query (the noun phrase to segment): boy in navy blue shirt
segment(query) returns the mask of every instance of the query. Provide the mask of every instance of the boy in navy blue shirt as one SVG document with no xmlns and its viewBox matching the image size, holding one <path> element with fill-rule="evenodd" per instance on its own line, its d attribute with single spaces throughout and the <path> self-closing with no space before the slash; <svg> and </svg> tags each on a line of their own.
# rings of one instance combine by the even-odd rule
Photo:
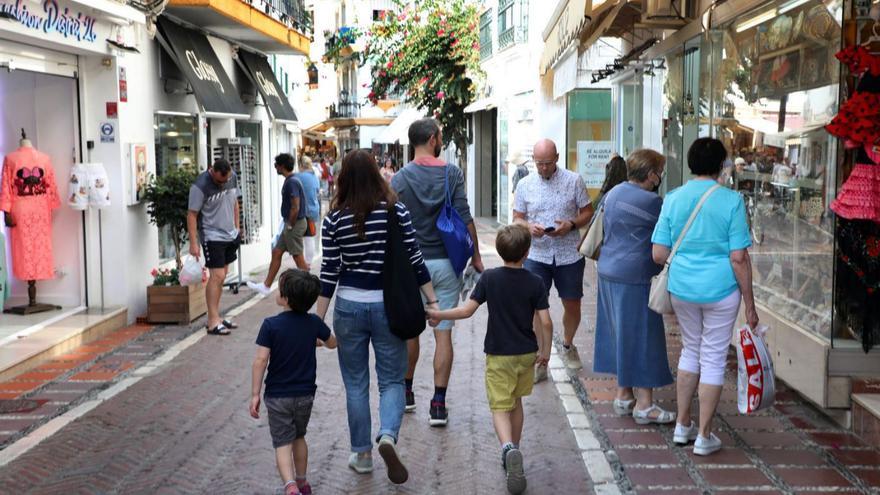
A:
<svg viewBox="0 0 880 495">
<path fill-rule="evenodd" d="M 256 341 L 258 347 L 252 370 L 252 395 L 250 403 L 250 416 L 259 419 L 260 393 L 267 366 L 265 399 L 271 435 L 278 469 L 285 484 L 285 493 L 309 495 L 313 492 L 306 479 L 308 450 L 304 437 L 310 417 L 316 388 L 316 341 L 321 340 L 328 349 L 336 348 L 336 340 L 327 326 L 317 316 L 307 313 L 320 295 L 321 281 L 315 276 L 301 270 L 287 270 L 280 276 L 277 303 L 289 310 L 264 320 Z"/>
<path fill-rule="evenodd" d="M 547 366 L 552 342 L 552 323 L 550 318 L 547 291 L 541 278 L 522 268 L 530 249 L 531 235 L 526 227 L 519 225 L 510 225 L 499 229 L 496 238 L 496 249 L 504 262 L 504 266 L 484 271 L 468 301 L 457 308 L 445 311 L 427 310 L 432 326 L 439 320 L 456 320 L 470 318 L 482 303 L 488 303 L 488 321 L 484 349 L 487 356 L 485 381 L 489 405 L 493 418 L 494 427 L 502 448 L 502 465 L 506 472 L 508 492 L 518 495 L 527 489 L 523 463 L 523 455 L 519 448 L 524 419 L 522 398 L 531 394 L 534 381 L 533 376 L 535 364 Z M 538 335 L 533 324 L 535 318 L 540 319 L 543 332 Z"/>
</svg>

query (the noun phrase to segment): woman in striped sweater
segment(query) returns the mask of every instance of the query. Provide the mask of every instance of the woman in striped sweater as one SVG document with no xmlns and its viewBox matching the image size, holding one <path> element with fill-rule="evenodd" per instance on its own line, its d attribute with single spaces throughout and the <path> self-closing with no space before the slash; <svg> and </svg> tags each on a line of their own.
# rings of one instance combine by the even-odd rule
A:
<svg viewBox="0 0 880 495">
<path fill-rule="evenodd" d="M 322 290 L 317 309 L 318 315 L 324 319 L 334 292 L 337 296 L 333 317 L 333 328 L 336 335 L 341 373 L 346 390 L 347 409 L 352 453 L 348 465 L 360 474 L 372 472 L 372 456 L 371 417 L 369 395 L 369 343 L 373 344 L 380 397 L 379 414 L 378 451 L 387 465 L 389 480 L 398 484 L 405 482 L 409 476 L 395 449 L 405 405 L 404 375 L 407 368 L 407 343 L 390 332 L 383 301 L 383 268 L 386 240 L 388 213 L 397 214 L 402 235 L 428 307 L 438 309 L 436 297 L 414 233 L 409 213 L 380 174 L 377 164 L 370 150 L 360 149 L 345 155 L 330 211 L 324 219 L 322 233 L 323 257 L 321 274 Z"/>
</svg>

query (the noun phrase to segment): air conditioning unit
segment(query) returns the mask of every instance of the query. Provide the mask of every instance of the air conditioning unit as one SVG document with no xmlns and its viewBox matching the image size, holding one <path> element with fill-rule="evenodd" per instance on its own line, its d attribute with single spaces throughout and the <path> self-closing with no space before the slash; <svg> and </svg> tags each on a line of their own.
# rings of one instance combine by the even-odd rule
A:
<svg viewBox="0 0 880 495">
<path fill-rule="evenodd" d="M 643 8 L 641 23 L 647 26 L 661 28 L 677 28 L 682 26 L 690 20 L 688 14 L 688 0 L 644 0 L 642 4 Z"/>
</svg>

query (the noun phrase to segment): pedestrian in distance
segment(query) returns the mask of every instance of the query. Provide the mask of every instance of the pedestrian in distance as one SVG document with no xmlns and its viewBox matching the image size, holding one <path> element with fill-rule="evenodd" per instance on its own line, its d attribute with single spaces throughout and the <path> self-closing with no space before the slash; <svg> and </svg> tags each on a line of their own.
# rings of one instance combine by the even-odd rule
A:
<svg viewBox="0 0 880 495">
<path fill-rule="evenodd" d="M 247 281 L 248 287 L 264 296 L 269 294 L 276 277 L 281 267 L 282 259 L 285 252 L 289 253 L 293 258 L 296 265 L 300 270 L 309 271 L 310 268 L 304 257 L 304 237 L 308 225 L 306 220 L 308 208 L 306 193 L 302 183 L 294 174 L 295 165 L 293 155 L 282 153 L 275 157 L 275 169 L 277 174 L 285 178 L 281 191 L 281 211 L 282 223 L 272 245 L 270 266 L 264 281 L 260 283 Z"/>
<path fill-rule="evenodd" d="M 384 165 L 381 172 L 383 178 L 390 183 L 396 171 L 394 165 L 392 157 L 386 157 L 384 161 Z"/>
<path fill-rule="evenodd" d="M 600 189 L 599 194 L 592 203 L 594 211 L 598 211 L 599 205 L 606 194 L 619 184 L 627 181 L 628 177 L 627 163 L 623 158 L 615 154 L 606 165 L 606 172 L 605 179 Z"/>
<path fill-rule="evenodd" d="M 598 265 L 598 294 L 594 357 L 594 372 L 616 375 L 617 391 L 612 408 L 619 416 L 632 416 L 637 424 L 665 424 L 675 421 L 675 413 L 663 410 L 653 402 L 653 389 L 671 384 L 673 380 L 668 363 L 663 317 L 648 307 L 651 279 L 662 270 L 653 260 L 651 238 L 661 210 L 662 200 L 655 192 L 661 184 L 666 160 L 659 152 L 641 148 L 630 154 L 625 163 L 628 169 L 628 180 L 611 189 L 603 198 L 604 215 L 603 219 L 604 235 Z"/>
<path fill-rule="evenodd" d="M 414 159 L 395 174 L 391 182 L 401 201 L 411 213 L 417 241 L 422 250 L 441 309 L 451 309 L 457 306 L 462 288 L 462 274 L 455 272 L 437 226 L 437 221 L 449 195 L 453 207 L 467 227 L 475 246 L 470 263 L 478 273 L 483 271 L 476 230 L 466 196 L 464 176 L 460 168 L 449 164 L 439 158 L 442 148 L 442 131 L 438 122 L 432 118 L 423 118 L 411 124 L 408 131 L 409 142 L 414 148 Z M 445 426 L 448 421 L 446 395 L 454 357 L 451 331 L 453 327 L 452 321 L 442 321 L 434 330 L 435 345 L 434 364 L 434 394 L 430 402 L 429 413 L 429 425 L 439 427 Z M 413 390 L 413 380 L 420 353 L 419 338 L 408 340 L 409 365 L 406 377 L 406 400 L 408 413 L 415 410 L 415 396 Z"/>
<path fill-rule="evenodd" d="M 543 278 L 548 294 L 554 283 L 564 308 L 563 323 L 563 361 L 568 369 L 580 369 L 582 365 L 577 349 L 573 341 L 581 319 L 581 300 L 583 296 L 583 281 L 585 262 L 578 250 L 580 239 L 578 229 L 588 224 L 592 218 L 593 210 L 583 179 L 576 173 L 557 166 L 559 156 L 554 142 L 548 139 L 542 139 L 534 146 L 533 155 L 538 173 L 530 175 L 521 180 L 516 190 L 513 215 L 516 222 L 527 227 L 533 236 L 529 257 L 524 264 L 525 268 Z M 547 367 L 539 365 L 535 370 L 535 382 L 547 380 Z M 535 325 L 540 327 L 541 322 L 536 320 Z"/>
<path fill-rule="evenodd" d="M 530 172 L 526 165 L 528 160 L 523 154 L 517 151 L 510 154 L 506 159 L 509 168 L 514 168 L 511 175 L 512 187 L 512 191 L 514 194 L 519 183 L 524 178 L 529 175 Z"/>
<path fill-rule="evenodd" d="M 533 372 L 535 364 L 547 366 L 552 344 L 552 323 L 549 313 L 548 296 L 542 278 L 522 268 L 531 246 L 531 236 L 526 226 L 510 225 L 501 228 L 496 235 L 496 248 L 505 266 L 486 270 L 477 283 L 468 301 L 455 309 L 443 311 L 428 310 L 428 315 L 434 326 L 438 320 L 454 320 L 470 318 L 482 303 L 488 303 L 488 323 L 484 346 L 486 357 L 485 383 L 495 430 L 501 445 L 502 466 L 506 472 L 508 491 L 516 495 L 527 489 L 520 446 L 524 421 L 522 398 L 531 394 L 533 386 Z M 542 323 L 540 332 L 532 323 L 538 318 Z"/>
<path fill-rule="evenodd" d="M 385 310 L 383 274 L 389 215 L 395 215 L 421 290 L 429 309 L 438 309 L 435 293 L 417 241 L 409 211 L 397 198 L 379 172 L 379 168 L 369 149 L 360 149 L 345 156 L 339 177 L 338 188 L 324 221 L 322 234 L 323 258 L 321 273 L 322 289 L 317 306 L 317 313 L 323 320 L 335 291 L 337 297 L 333 315 L 333 328 L 339 343 L 338 355 L 341 373 L 346 392 L 347 415 L 352 453 L 349 459 L 349 467 L 359 474 L 371 473 L 373 468 L 372 454 L 373 438 L 371 434 L 369 348 L 372 343 L 379 393 L 379 430 L 376 438 L 379 453 L 385 462 L 389 479 L 396 484 L 404 483 L 410 476 L 396 449 L 405 405 L 404 377 L 407 367 L 407 344 L 391 332 Z"/>
<path fill-rule="evenodd" d="M 299 160 L 298 172 L 294 175 L 302 184 L 305 195 L 306 217 L 311 224 L 316 226 L 320 224 L 321 207 L 320 196 L 320 182 L 310 157 L 305 155 Z M 304 235 L 304 255 L 306 264 L 310 267 L 315 255 L 315 244 L 317 237 L 313 236 Z"/>
<path fill-rule="evenodd" d="M 208 313 L 206 331 L 212 335 L 229 335 L 231 329 L 237 328 L 236 324 L 220 315 L 220 301 L 225 280 L 228 273 L 228 265 L 236 260 L 241 242 L 239 203 L 241 192 L 237 183 L 237 178 L 228 161 L 220 158 L 207 170 L 198 176 L 189 193 L 187 223 L 190 246 L 190 254 L 198 260 L 204 252 L 205 265 L 209 272 L 205 293 Z"/>
<path fill-rule="evenodd" d="M 745 304 L 745 320 L 752 329 L 757 328 L 759 320 L 754 301 L 751 263 L 748 249 L 752 244 L 743 197 L 735 191 L 720 186 L 717 181 L 728 153 L 722 142 L 712 138 L 701 138 L 694 141 L 688 152 L 687 161 L 694 178 L 667 195 L 652 237 L 654 262 L 660 265 L 670 262 L 668 284 L 672 306 L 680 326 L 683 346 L 679 360 L 676 386 L 678 413 L 673 439 L 678 444 L 694 443 L 693 453 L 697 455 L 709 455 L 721 449 L 721 441 L 712 431 L 712 420 L 721 397 L 728 351 L 741 302 Z M 694 424 L 691 418 L 692 397 L 697 390 L 699 398 L 699 425 Z M 690 228 L 685 231 L 685 225 L 702 199 L 703 205 L 694 218 Z M 670 261 L 671 247 L 678 241 L 680 246 Z"/>
<path fill-rule="evenodd" d="M 257 350 L 252 369 L 252 390 L 249 411 L 252 418 L 259 419 L 260 395 L 265 374 L 265 401 L 271 438 L 275 452 L 277 467 L 287 495 L 294 494 L 311 495 L 312 491 L 307 479 L 308 459 L 308 448 L 305 438 L 316 391 L 316 344 L 319 340 L 325 348 L 334 349 L 337 343 L 329 328 L 315 315 L 307 313 L 318 297 L 322 286 L 318 277 L 302 271 L 290 269 L 281 274 L 276 303 L 285 309 L 279 314 L 264 320 L 256 340 Z"/>
</svg>

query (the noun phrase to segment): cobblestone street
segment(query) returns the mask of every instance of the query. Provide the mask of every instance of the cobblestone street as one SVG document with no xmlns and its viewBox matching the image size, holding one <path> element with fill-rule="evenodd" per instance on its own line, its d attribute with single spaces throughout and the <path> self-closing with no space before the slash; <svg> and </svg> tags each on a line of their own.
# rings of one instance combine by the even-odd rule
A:
<svg viewBox="0 0 880 495">
<path fill-rule="evenodd" d="M 0 492 L 12 494 L 111 493 L 275 493 L 280 491 L 265 415 L 258 422 L 247 415 L 255 334 L 263 317 L 279 310 L 272 299 L 263 299 L 237 317 L 241 327 L 230 338 L 206 337 L 148 376 L 58 432 L 0 470 Z M 449 391 L 450 424 L 443 430 L 428 427 L 427 404 L 432 392 L 430 357 L 433 352 L 432 337 L 424 333 L 421 365 L 416 380 L 417 411 L 405 416 L 400 443 L 400 451 L 410 470 L 410 482 L 398 488 L 390 485 L 378 455 L 374 474 L 358 476 L 347 468 L 349 445 L 343 388 L 334 351 L 318 349 L 318 392 L 309 430 L 310 480 L 317 493 L 505 493 L 499 450 L 491 423 L 483 382 L 484 355 L 482 350 L 486 313 L 483 307 L 472 321 L 459 322 L 455 330 L 456 359 Z M 591 486 L 578 448 L 555 388 L 546 382 L 526 402 L 526 425 L 523 446 L 530 493 L 588 493 Z M 142 340 L 168 331 L 160 330 L 145 334 Z M 374 379 L 372 403 L 378 403 Z M 497 265 L 498 259 L 492 255 L 486 261 Z"/>
</svg>

